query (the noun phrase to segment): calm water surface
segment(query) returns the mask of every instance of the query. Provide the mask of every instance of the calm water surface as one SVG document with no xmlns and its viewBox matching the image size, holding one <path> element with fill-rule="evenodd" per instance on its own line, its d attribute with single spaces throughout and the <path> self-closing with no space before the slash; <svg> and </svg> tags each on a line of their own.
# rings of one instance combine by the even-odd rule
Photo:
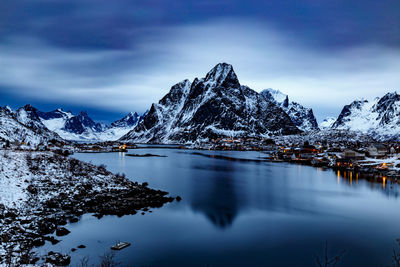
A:
<svg viewBox="0 0 400 267">
<path fill-rule="evenodd" d="M 147 158 L 127 157 L 125 153 L 75 154 L 75 158 L 96 164 L 105 164 L 110 171 L 117 173 L 125 173 L 130 179 L 141 182 L 147 181 L 150 187 L 167 191 L 173 196 L 181 196 L 183 201 L 170 203 L 145 215 L 125 216 L 121 218 L 114 216 L 106 216 L 99 220 L 87 214 L 77 223 L 66 226 L 72 231 L 55 246 L 47 245 L 40 250 L 45 251 L 56 249 L 69 253 L 70 249 L 84 243 L 88 247 L 72 253 L 72 265 L 76 265 L 82 257 L 89 256 L 91 263 L 98 263 L 99 257 L 118 240 L 131 242 L 132 246 L 116 253 L 116 258 L 126 266 L 236 266 L 315 266 L 313 254 L 322 255 L 325 239 L 328 243 L 331 256 L 343 248 L 347 251 L 340 266 L 388 266 L 391 262 L 392 249 L 396 246 L 395 239 L 400 237 L 400 206 L 397 185 L 373 183 L 347 175 L 346 179 L 333 171 L 285 163 L 251 162 L 212 158 L 194 154 L 189 150 L 144 148 L 128 151 L 137 154 L 149 153 L 168 156 L 161 158 Z M 223 152 L 207 151 L 202 153 L 249 159 L 258 159 L 263 155 L 257 152 Z"/>
</svg>

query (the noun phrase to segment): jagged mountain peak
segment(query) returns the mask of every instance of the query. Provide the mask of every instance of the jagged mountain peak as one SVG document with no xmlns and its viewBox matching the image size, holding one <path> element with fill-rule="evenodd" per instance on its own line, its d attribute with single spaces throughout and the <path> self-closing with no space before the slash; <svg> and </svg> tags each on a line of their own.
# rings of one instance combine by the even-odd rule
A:
<svg viewBox="0 0 400 267">
<path fill-rule="evenodd" d="M 221 86 L 240 87 L 239 81 L 235 72 L 232 65 L 225 63 L 219 63 L 213 68 L 209 71 L 204 79 L 204 84 L 207 86 Z"/>
<path fill-rule="evenodd" d="M 31 110 L 36 110 L 36 108 L 34 108 L 31 104 L 27 104 L 25 105 L 20 109 Z"/>
<path fill-rule="evenodd" d="M 104 130 L 105 130 L 105 126 L 101 123 L 97 123 L 91 119 L 86 111 L 81 111 L 77 116 L 73 116 L 71 117 L 66 120 L 62 129 L 63 130 L 67 132 L 80 135 L 86 133 L 91 132 L 98 133 Z"/>
<path fill-rule="evenodd" d="M 396 91 L 394 92 L 389 92 L 379 99 L 377 99 L 377 104 L 376 102 L 375 109 L 378 111 L 383 111 L 395 103 L 395 102 L 400 101 L 400 96 Z"/>
<path fill-rule="evenodd" d="M 357 131 L 370 135 L 375 138 L 383 140 L 395 139 L 400 140 L 400 95 L 395 92 L 390 92 L 381 97 L 376 98 L 372 101 L 364 100 L 356 100 L 349 104 L 344 106 L 338 118 L 331 128 L 342 129 Z"/>
<path fill-rule="evenodd" d="M 135 112 L 131 112 L 119 120 L 117 120 L 112 123 L 111 122 L 111 127 L 125 127 L 123 128 L 129 127 L 136 126 L 139 121 L 141 120 L 141 116 L 140 116 Z"/>
<path fill-rule="evenodd" d="M 89 116 L 87 112 L 88 111 L 82 111 L 80 112 L 79 112 L 77 116 L 80 117 L 90 118 L 89 117 Z"/>
<path fill-rule="evenodd" d="M 264 98 L 277 104 L 287 113 L 294 123 L 300 130 L 305 131 L 318 130 L 318 124 L 311 108 L 307 108 L 296 102 L 289 102 L 289 96 L 283 93 L 279 90 L 270 88 L 268 88 L 261 91 L 260 93 Z"/>
<path fill-rule="evenodd" d="M 0 106 L 0 140 L 5 141 L 21 143 L 25 143 L 28 147 L 34 148 L 41 143 L 45 143 L 51 140 L 61 140 L 58 135 L 48 130 L 42 125 L 36 121 L 32 121 L 24 108 L 20 108 L 18 114 L 13 112 L 11 113 L 6 107 L 2 108 Z M 22 117 L 24 120 L 22 123 L 20 120 Z"/>
<path fill-rule="evenodd" d="M 191 143 L 201 140 L 227 136 L 243 136 L 256 135 L 269 136 L 275 134 L 289 134 L 301 132 L 295 126 L 287 114 L 277 104 L 262 97 L 255 91 L 245 86 L 241 86 L 232 66 L 226 63 L 220 63 L 207 73 L 204 79 L 195 79 L 191 84 L 187 81 L 176 84 L 171 89 L 157 104 L 153 104 L 142 122 L 136 128 L 120 139 L 126 141 L 134 141 L 158 143 Z"/>
<path fill-rule="evenodd" d="M 191 88 L 192 84 L 189 80 L 186 79 L 172 86 L 168 94 L 165 95 L 159 102 L 160 105 L 168 105 L 176 101 L 181 98 L 186 96 Z"/>
<path fill-rule="evenodd" d="M 41 128 L 45 126 L 42 124 L 38 115 L 38 110 L 30 104 L 26 104 L 26 105 L 20 108 L 16 111 L 16 116 L 18 120 L 18 121 L 30 127 L 37 127 Z"/>
<path fill-rule="evenodd" d="M 10 114 L 14 114 L 16 112 L 9 106 L 7 105 L 3 107 L 3 110 L 8 113 Z"/>
</svg>

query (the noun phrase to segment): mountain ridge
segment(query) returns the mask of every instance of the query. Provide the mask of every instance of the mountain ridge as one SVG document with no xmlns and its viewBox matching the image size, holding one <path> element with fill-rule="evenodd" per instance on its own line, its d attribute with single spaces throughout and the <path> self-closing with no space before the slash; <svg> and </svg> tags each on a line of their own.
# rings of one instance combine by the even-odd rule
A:
<svg viewBox="0 0 400 267">
<path fill-rule="evenodd" d="M 267 99 L 255 91 L 240 84 L 232 65 L 225 63 L 220 63 L 208 72 L 204 78 L 196 78 L 192 81 L 184 80 L 172 86 L 170 90 L 157 104 L 153 103 L 149 112 L 141 123 L 126 135 L 121 138 L 122 141 L 131 141 L 161 143 L 192 143 L 197 141 L 227 136 L 261 135 L 266 136 L 273 134 L 288 134 L 300 132 L 285 112 L 275 103 Z"/>
</svg>

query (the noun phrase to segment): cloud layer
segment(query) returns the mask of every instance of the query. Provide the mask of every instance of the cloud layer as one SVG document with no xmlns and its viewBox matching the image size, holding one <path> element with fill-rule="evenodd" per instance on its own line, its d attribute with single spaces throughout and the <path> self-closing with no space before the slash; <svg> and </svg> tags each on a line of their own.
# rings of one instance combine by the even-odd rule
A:
<svg viewBox="0 0 400 267">
<path fill-rule="evenodd" d="M 0 5 L 0 27 L 0 86 L 0 94 L 7 94 L 31 99 L 36 103 L 45 102 L 59 106 L 71 104 L 113 112 L 144 111 L 165 94 L 173 84 L 187 78 L 203 77 L 218 62 L 227 62 L 233 65 L 241 82 L 258 91 L 271 87 L 289 94 L 292 99 L 312 108 L 319 119 L 329 115 L 336 116 L 344 105 L 359 97 L 371 98 L 399 89 L 400 55 L 397 15 L 389 7 L 397 7 L 395 2 L 379 6 L 367 1 L 361 11 L 357 9 L 359 4 L 346 2 L 341 9 L 332 3 L 323 5 L 313 1 L 306 1 L 306 5 L 293 2 L 268 4 L 251 1 L 246 5 L 233 1 L 203 1 L 199 3 L 185 2 L 151 1 L 147 6 L 135 1 L 123 1 L 112 4 L 107 1 L 61 1 L 56 4 L 43 0 L 39 0 L 46 8 L 41 9 L 32 1 L 22 0 L 16 3 L 6 1 Z M 379 18 L 384 17 L 386 21 L 371 23 L 368 16 L 373 14 Z"/>
</svg>

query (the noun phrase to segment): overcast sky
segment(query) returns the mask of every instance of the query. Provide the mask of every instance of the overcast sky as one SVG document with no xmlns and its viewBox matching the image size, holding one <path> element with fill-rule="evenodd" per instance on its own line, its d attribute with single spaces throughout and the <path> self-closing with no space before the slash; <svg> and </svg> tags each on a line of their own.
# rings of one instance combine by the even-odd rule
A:
<svg viewBox="0 0 400 267">
<path fill-rule="evenodd" d="M 0 5 L 0 104 L 15 108 L 29 103 L 45 111 L 61 107 L 77 112 L 84 109 L 96 120 L 112 121 L 131 111 L 143 112 L 167 93 L 172 85 L 186 78 L 204 77 L 207 72 L 219 62 L 226 62 L 232 64 L 241 83 L 259 91 L 265 88 L 279 89 L 293 100 L 313 109 L 319 121 L 327 116 L 337 116 L 343 106 L 358 98 L 371 99 L 391 91 L 400 91 L 400 1 L 396 0 L 379 1 L 373 0 L 306 0 L 264 1 L 206 0 L 142 1 L 120 0 L 1 0 Z"/>
</svg>

